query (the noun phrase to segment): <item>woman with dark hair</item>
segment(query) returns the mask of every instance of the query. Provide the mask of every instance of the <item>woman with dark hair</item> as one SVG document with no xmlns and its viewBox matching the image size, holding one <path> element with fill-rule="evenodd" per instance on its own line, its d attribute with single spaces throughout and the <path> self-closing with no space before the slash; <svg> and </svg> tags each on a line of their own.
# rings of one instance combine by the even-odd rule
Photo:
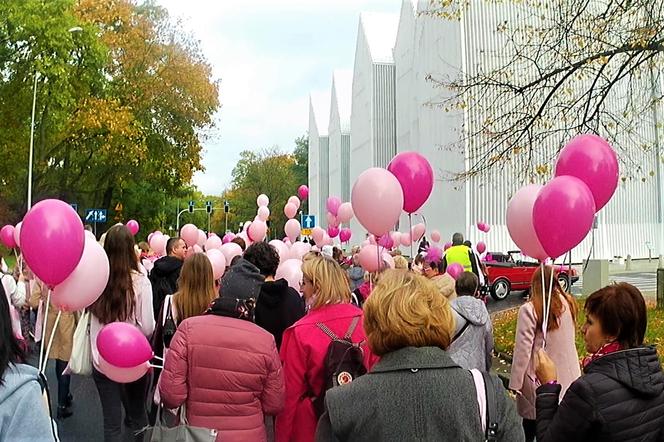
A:
<svg viewBox="0 0 664 442">
<path fill-rule="evenodd" d="M 602 288 L 589 296 L 585 304 L 586 321 L 583 327 L 585 345 L 589 355 L 583 361 L 584 374 L 570 386 L 559 405 L 561 387 L 557 381 L 558 377 L 556 365 L 544 350 L 539 350 L 536 365 L 536 373 L 541 385 L 537 390 L 537 440 L 542 442 L 559 441 L 664 441 L 664 377 L 655 346 L 643 346 L 647 323 L 647 315 L 645 301 L 638 289 L 628 283 L 620 283 Z"/>
<path fill-rule="evenodd" d="M 90 333 L 93 361 L 93 377 L 101 400 L 104 422 L 104 440 L 108 442 L 121 440 L 122 407 L 126 414 L 125 424 L 135 431 L 142 429 L 147 425 L 147 417 L 145 396 L 147 392 L 148 374 L 134 382 L 124 384 L 113 381 L 104 375 L 99 366 L 100 357 L 96 343 L 98 333 L 104 325 L 118 321 L 132 324 L 139 328 L 144 335 L 150 336 L 154 329 L 154 319 L 152 303 L 152 290 L 150 282 L 146 276 L 140 272 L 134 248 L 134 237 L 124 225 L 116 225 L 107 231 L 104 246 L 109 259 L 110 271 L 108 283 L 102 294 L 89 308 L 91 314 Z M 135 440 L 139 441 L 144 438 L 142 434 L 135 436 Z"/>
<path fill-rule="evenodd" d="M 1 283 L 0 285 L 0 440 L 52 441 L 54 437 L 51 421 L 47 410 L 48 404 L 43 401 L 38 370 L 30 365 L 25 364 L 25 356 L 21 345 L 12 328 L 8 298 Z"/>
<path fill-rule="evenodd" d="M 532 441 L 535 437 L 535 391 L 537 387 L 533 355 L 544 345 L 544 336 L 542 331 L 544 319 L 543 307 L 545 293 L 552 281 L 551 304 L 548 319 L 546 339 L 546 348 L 551 357 L 559 368 L 559 380 L 563 393 L 581 374 L 578 362 L 578 355 L 575 344 L 575 338 L 577 306 L 575 300 L 563 291 L 558 283 L 557 274 L 549 265 L 544 270 L 544 287 L 542 283 L 542 274 L 541 267 L 534 272 L 532 279 L 530 300 L 520 307 L 517 320 L 515 346 L 513 356 L 509 388 L 517 393 L 517 411 L 522 418 L 526 441 Z"/>
</svg>

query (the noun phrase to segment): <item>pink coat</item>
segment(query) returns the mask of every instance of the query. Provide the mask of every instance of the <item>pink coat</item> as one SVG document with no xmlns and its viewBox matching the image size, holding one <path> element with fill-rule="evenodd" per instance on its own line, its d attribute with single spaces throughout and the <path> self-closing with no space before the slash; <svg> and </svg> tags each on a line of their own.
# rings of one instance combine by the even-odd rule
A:
<svg viewBox="0 0 664 442">
<path fill-rule="evenodd" d="M 326 324 L 337 336 L 342 337 L 348 329 L 354 316 L 362 316 L 362 310 L 351 304 L 337 304 L 320 307 L 310 312 L 284 332 L 280 355 L 283 362 L 286 387 L 286 402 L 283 412 L 276 417 L 276 442 L 304 441 L 309 442 L 314 441 L 317 420 L 312 401 L 306 394 L 310 388 L 315 395 L 320 395 L 324 385 L 323 375 L 324 361 L 331 339 L 316 326 L 317 321 Z M 369 370 L 379 360 L 369 349 L 365 342 L 363 346 L 365 367 Z M 352 336 L 353 343 L 367 340 L 360 320 Z"/>
<path fill-rule="evenodd" d="M 263 415 L 275 415 L 282 410 L 284 401 L 284 382 L 279 358 L 273 336 L 253 323 L 235 318 L 207 314 L 186 319 L 179 325 L 171 343 L 159 387 L 162 401 L 167 408 L 175 408 L 186 402 L 187 417 L 190 425 L 218 430 L 217 440 L 226 442 L 267 441 Z"/>
<path fill-rule="evenodd" d="M 515 345 L 511 370 L 509 388 L 521 392 L 517 397 L 517 410 L 520 416 L 526 419 L 535 420 L 535 403 L 537 383 L 534 367 L 534 355 L 543 345 L 543 336 L 541 328 L 537 328 L 534 306 L 530 301 L 520 307 L 518 316 Z M 559 397 L 562 399 L 566 390 L 581 374 L 578 354 L 575 345 L 575 324 L 565 299 L 563 299 L 564 310 L 559 321 L 559 329 L 547 332 L 546 351 L 556 365 L 558 377 L 557 381 L 562 385 L 562 391 Z"/>
</svg>

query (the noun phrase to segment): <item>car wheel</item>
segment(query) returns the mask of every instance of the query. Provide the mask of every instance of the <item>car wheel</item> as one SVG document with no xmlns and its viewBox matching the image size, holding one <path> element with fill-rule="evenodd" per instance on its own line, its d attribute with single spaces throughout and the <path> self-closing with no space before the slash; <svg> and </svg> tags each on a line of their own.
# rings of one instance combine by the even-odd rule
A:
<svg viewBox="0 0 664 442">
<path fill-rule="evenodd" d="M 569 277 L 565 274 L 559 274 L 558 277 L 558 281 L 560 286 L 563 291 L 564 292 L 568 292 L 570 287 L 570 282 Z"/>
<path fill-rule="evenodd" d="M 492 284 L 491 289 L 491 296 L 496 300 L 502 300 L 506 298 L 509 294 L 511 290 L 511 285 L 509 281 L 505 279 L 499 279 Z"/>
</svg>

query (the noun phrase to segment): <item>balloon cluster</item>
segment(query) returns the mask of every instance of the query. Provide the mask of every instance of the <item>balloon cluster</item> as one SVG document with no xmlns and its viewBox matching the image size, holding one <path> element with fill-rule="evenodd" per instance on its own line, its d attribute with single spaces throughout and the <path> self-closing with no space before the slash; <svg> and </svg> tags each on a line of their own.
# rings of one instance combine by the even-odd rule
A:
<svg viewBox="0 0 664 442">
<path fill-rule="evenodd" d="M 338 237 L 341 242 L 348 242 L 352 236 L 352 232 L 350 228 L 340 226 L 343 224 L 348 224 L 353 217 L 355 216 L 351 202 L 342 202 L 341 199 L 335 196 L 330 196 L 326 202 L 327 215 L 326 216 L 328 226 L 327 230 L 320 228 L 316 228 L 312 230 L 312 236 L 317 245 L 321 245 L 332 244 L 332 239 Z"/>
<path fill-rule="evenodd" d="M 511 199 L 507 208 L 506 218 L 508 230 L 512 239 L 524 254 L 542 261 L 550 257 L 554 259 L 563 255 L 581 242 L 592 227 L 596 212 L 606 205 L 616 190 L 619 176 L 618 162 L 616 153 L 606 141 L 598 136 L 585 133 L 574 138 L 561 150 L 556 164 L 554 178 L 545 185 L 531 184 L 520 189 Z"/>
</svg>

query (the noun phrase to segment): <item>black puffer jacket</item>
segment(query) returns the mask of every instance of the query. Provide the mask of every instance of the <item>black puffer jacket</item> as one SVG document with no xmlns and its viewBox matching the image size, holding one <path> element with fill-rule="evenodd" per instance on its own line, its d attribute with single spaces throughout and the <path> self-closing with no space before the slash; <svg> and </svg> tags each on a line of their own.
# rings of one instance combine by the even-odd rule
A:
<svg viewBox="0 0 664 442">
<path fill-rule="evenodd" d="M 282 340 L 282 336 L 284 331 L 304 316 L 305 312 L 304 303 L 297 291 L 290 287 L 285 279 L 281 279 L 274 281 L 263 282 L 257 302 L 255 310 L 255 323 L 272 334 L 274 336 L 277 348 L 279 350 Z"/>
<path fill-rule="evenodd" d="M 664 441 L 664 376 L 654 347 L 642 347 L 616 352 L 602 357 L 594 361 L 586 367 L 585 374 L 571 385 L 559 406 L 558 401 L 560 385 L 542 385 L 537 390 L 536 408 L 537 412 L 537 442 L 564 441 L 642 441 Z"/>
<path fill-rule="evenodd" d="M 149 276 L 152 287 L 153 295 L 153 306 L 154 316 L 157 317 L 161 309 L 162 303 L 167 295 L 176 293 L 177 289 L 177 283 L 183 263 L 182 260 L 173 256 L 164 256 L 154 262 L 154 266 Z"/>
</svg>

